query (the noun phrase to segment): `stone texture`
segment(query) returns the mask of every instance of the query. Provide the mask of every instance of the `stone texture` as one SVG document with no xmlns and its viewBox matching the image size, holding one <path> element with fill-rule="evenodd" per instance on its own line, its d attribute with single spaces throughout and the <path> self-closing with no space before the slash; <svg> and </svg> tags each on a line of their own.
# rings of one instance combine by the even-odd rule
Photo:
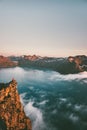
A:
<svg viewBox="0 0 87 130">
<path fill-rule="evenodd" d="M 12 61 L 7 57 L 1 56 L 0 54 L 0 68 L 2 68 L 13 67 L 17 66 L 17 63 L 16 63 Z"/>
<path fill-rule="evenodd" d="M 26 117 L 22 104 L 21 104 L 19 95 L 16 86 L 17 88 L 17 82 L 13 79 L 12 81 L 6 84 L 2 83 L 0 85 L 0 130 L 32 130 L 31 126 L 31 122 L 29 118 L 27 117 Z"/>
</svg>

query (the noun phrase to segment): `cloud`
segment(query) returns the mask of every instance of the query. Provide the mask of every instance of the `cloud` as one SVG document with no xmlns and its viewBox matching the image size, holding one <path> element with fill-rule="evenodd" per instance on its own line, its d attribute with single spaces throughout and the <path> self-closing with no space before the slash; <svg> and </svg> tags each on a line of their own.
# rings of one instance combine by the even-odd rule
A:
<svg viewBox="0 0 87 130">
<path fill-rule="evenodd" d="M 48 71 L 33 69 L 29 69 L 25 68 L 25 69 L 18 67 L 15 68 L 3 69 L 0 71 L 0 79 L 3 80 L 3 79 L 7 81 L 11 80 L 13 76 L 16 80 L 17 79 L 18 82 L 22 82 L 25 83 L 30 81 L 30 83 L 32 82 L 33 84 L 37 82 L 51 85 L 55 82 L 62 81 L 70 81 L 75 80 L 80 81 L 78 80 L 83 80 L 84 83 L 87 83 L 87 72 L 77 73 L 79 74 L 73 74 L 63 75 L 57 72 L 53 71 Z M 32 87 L 32 84 L 31 85 Z"/>
<path fill-rule="evenodd" d="M 26 93 L 22 93 L 21 95 L 20 93 L 20 100 L 24 107 L 25 104 L 25 100 L 24 98 L 26 95 Z"/>
<path fill-rule="evenodd" d="M 77 111 L 81 111 L 81 110 L 83 107 L 83 105 L 79 105 L 77 103 L 74 107 L 74 110 Z"/>
<path fill-rule="evenodd" d="M 87 72 L 83 72 L 76 74 L 71 74 L 63 75 L 56 72 L 52 72 L 54 73 L 48 78 L 52 81 L 63 81 L 61 80 L 65 81 L 63 80 L 67 81 L 78 80 L 85 79 L 83 81 L 87 83 Z"/>
<path fill-rule="evenodd" d="M 40 101 L 39 105 L 45 105 L 48 101 L 49 100 L 45 100 L 41 102 Z"/>
<path fill-rule="evenodd" d="M 59 98 L 60 101 L 64 103 L 65 102 L 67 102 L 67 99 L 65 98 Z"/>
<path fill-rule="evenodd" d="M 74 107 L 74 111 L 77 111 L 81 113 L 87 114 L 87 105 L 83 105 L 79 104 L 81 105 L 75 104 Z"/>
<path fill-rule="evenodd" d="M 25 93 L 22 93 L 20 96 L 21 101 L 24 107 L 25 112 L 27 116 L 29 116 L 32 122 L 33 130 L 55 130 L 56 125 L 52 124 L 52 122 L 50 121 L 54 120 L 54 116 L 56 121 L 54 122 L 60 121 L 60 118 L 63 119 L 71 121 L 73 123 L 78 123 L 74 125 L 78 125 L 79 122 L 82 123 L 82 128 L 84 125 L 84 119 L 86 119 L 87 115 L 87 107 L 84 101 L 83 100 L 79 103 L 81 103 L 80 105 L 74 94 L 76 92 L 77 92 L 81 91 L 81 94 L 84 92 L 82 91 L 81 90 L 85 88 L 83 87 L 86 86 L 87 80 L 87 72 L 83 72 L 78 74 L 74 74 L 62 75 L 57 72 L 51 71 L 38 70 L 26 69 L 16 67 L 15 69 L 2 69 L 4 70 L 0 72 L 0 79 L 9 78 L 15 75 L 15 78 L 18 79 L 19 84 L 18 86 L 19 92 L 23 89 Z M 78 87 L 77 85 L 77 84 L 72 84 L 76 82 L 72 82 L 73 80 L 78 82 Z M 82 83 L 81 87 L 82 89 L 80 90 L 80 85 Z M 76 88 L 74 89 L 69 89 L 71 88 Z M 76 93 L 76 94 L 80 94 L 80 93 Z M 5 76 L 6 74 L 6 78 Z M 69 85 L 68 83 L 69 81 Z"/>
<path fill-rule="evenodd" d="M 32 130 L 42 130 L 46 129 L 46 126 L 43 119 L 43 115 L 40 109 L 37 108 L 33 106 L 34 102 L 32 101 L 28 101 L 30 102 L 26 105 L 25 105 L 24 109 L 27 116 L 29 116 L 32 121 Z"/>
<path fill-rule="evenodd" d="M 78 122 L 79 121 L 79 117 L 75 115 L 73 113 L 69 115 L 69 119 L 74 123 Z"/>
</svg>

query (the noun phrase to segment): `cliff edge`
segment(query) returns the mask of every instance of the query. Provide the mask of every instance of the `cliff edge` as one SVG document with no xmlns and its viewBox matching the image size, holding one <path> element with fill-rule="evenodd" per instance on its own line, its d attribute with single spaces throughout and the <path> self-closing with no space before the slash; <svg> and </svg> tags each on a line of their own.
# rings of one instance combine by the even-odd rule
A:
<svg viewBox="0 0 87 130">
<path fill-rule="evenodd" d="M 0 83 L 0 130 L 32 130 L 31 126 L 31 122 L 29 118 L 27 117 L 26 117 L 22 104 L 21 104 L 19 95 L 16 86 L 17 88 L 17 82 L 13 79 L 12 81 L 6 84 L 2 83 Z"/>
</svg>

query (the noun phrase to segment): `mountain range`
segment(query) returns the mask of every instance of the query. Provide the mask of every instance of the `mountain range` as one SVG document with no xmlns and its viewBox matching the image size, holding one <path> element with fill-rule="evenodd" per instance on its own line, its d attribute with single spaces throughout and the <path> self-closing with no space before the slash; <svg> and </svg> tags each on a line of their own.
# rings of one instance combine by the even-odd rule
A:
<svg viewBox="0 0 87 130">
<path fill-rule="evenodd" d="M 56 71 L 62 74 L 77 73 L 85 71 L 87 71 L 87 56 L 83 55 L 71 56 L 63 58 L 63 57 L 58 58 L 52 57 L 43 57 L 35 55 L 23 55 L 21 56 L 10 56 L 8 57 L 0 56 L 0 68 L 14 67 L 18 66 L 22 67 L 26 67 L 31 68 L 31 67 L 40 69 L 42 68 Z"/>
</svg>

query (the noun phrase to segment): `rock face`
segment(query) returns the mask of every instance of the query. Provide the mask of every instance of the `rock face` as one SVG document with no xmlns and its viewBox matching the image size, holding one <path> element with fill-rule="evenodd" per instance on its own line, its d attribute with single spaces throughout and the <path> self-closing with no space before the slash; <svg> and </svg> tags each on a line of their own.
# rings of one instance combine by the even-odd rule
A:
<svg viewBox="0 0 87 130">
<path fill-rule="evenodd" d="M 83 55 L 79 55 L 77 56 L 71 57 L 73 56 L 68 57 L 68 61 L 73 64 L 74 62 L 76 66 L 76 69 L 80 71 L 80 72 L 83 71 L 87 71 L 87 56 Z"/>
<path fill-rule="evenodd" d="M 20 99 L 16 86 L 17 86 L 17 82 L 13 79 L 12 81 L 6 84 L 2 83 L 0 83 L 0 130 L 32 130 L 31 126 L 31 122 L 29 118 L 27 117 L 26 116 L 22 105 L 20 101 Z"/>
<path fill-rule="evenodd" d="M 16 63 L 12 61 L 8 58 L 0 55 L 0 68 L 13 67 L 17 66 L 17 63 Z"/>
<path fill-rule="evenodd" d="M 35 55 L 31 56 L 32 55 L 25 56 L 27 55 L 24 55 L 24 59 L 32 61 L 34 61 L 38 59 L 39 59 L 39 57 Z"/>
</svg>

